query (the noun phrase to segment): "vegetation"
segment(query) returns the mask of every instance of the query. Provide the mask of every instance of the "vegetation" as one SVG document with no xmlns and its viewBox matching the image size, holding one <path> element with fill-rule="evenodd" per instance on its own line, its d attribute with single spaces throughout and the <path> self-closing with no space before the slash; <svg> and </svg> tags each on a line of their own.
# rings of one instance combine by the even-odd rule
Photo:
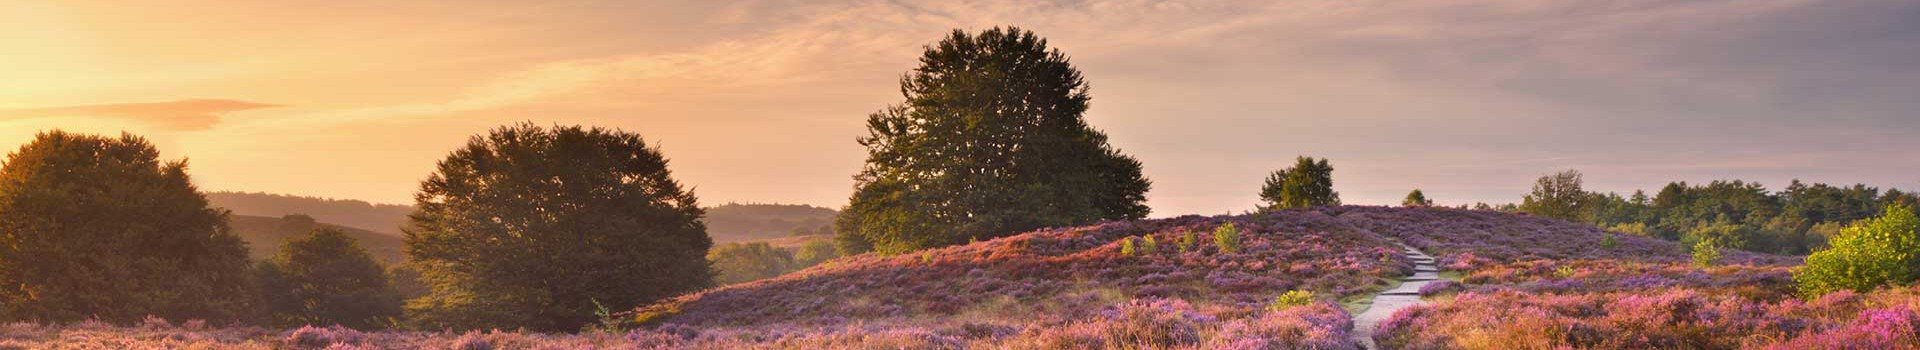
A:
<svg viewBox="0 0 1920 350">
<path fill-rule="evenodd" d="M 1309 291 L 1297 290 L 1292 290 L 1275 297 L 1273 301 L 1265 308 L 1269 311 L 1279 311 L 1295 307 L 1303 306 L 1311 304 L 1314 300 L 1313 293 Z"/>
<path fill-rule="evenodd" d="M 710 251 L 708 257 L 716 273 L 715 282 L 724 285 L 762 279 L 780 275 L 793 270 L 797 264 L 792 252 L 776 248 L 764 242 L 751 242 L 749 243 L 730 243 L 721 245 Z"/>
<path fill-rule="evenodd" d="M 314 231 L 322 229 L 339 231 L 351 238 L 378 261 L 385 264 L 397 264 L 403 262 L 405 258 L 403 237 L 397 234 L 382 233 L 320 222 L 310 216 L 299 214 L 293 214 L 280 217 L 262 217 L 239 215 L 229 215 L 229 224 L 232 233 L 245 242 L 249 249 L 249 257 L 256 261 L 271 259 L 286 242 L 308 235 Z"/>
<path fill-rule="evenodd" d="M 1520 211 L 1534 215 L 1571 221 L 1585 221 L 1586 217 L 1581 210 L 1589 195 L 1582 187 L 1582 174 L 1575 170 L 1569 170 L 1539 178 L 1534 185 L 1531 193 L 1525 196 L 1519 207 Z"/>
<path fill-rule="evenodd" d="M 1695 266 L 1704 268 L 1713 266 L 1717 264 L 1721 257 L 1721 246 L 1715 238 L 1707 238 L 1700 240 L 1692 246 L 1692 260 Z"/>
<path fill-rule="evenodd" d="M 499 128 L 471 139 L 466 146 L 450 154 L 422 184 L 406 238 L 408 256 L 432 292 L 407 303 L 408 318 L 420 327 L 464 329 L 511 328 L 573 332 L 594 321 L 595 302 L 614 308 L 627 308 L 712 285 L 712 274 L 705 258 L 712 243 L 699 219 L 703 213 L 694 196 L 669 176 L 666 159 L 636 134 L 605 129 L 564 126 L 549 128 L 523 124 Z"/>
<path fill-rule="evenodd" d="M 866 166 L 856 177 L 856 191 L 834 226 L 849 252 L 868 247 L 889 254 L 1006 236 L 1036 228 L 1080 225 L 1102 220 L 1139 218 L 1148 214 L 1144 196 L 1149 187 L 1138 161 L 1109 147 L 1105 135 L 1088 125 L 1083 118 L 1090 99 L 1081 73 L 1069 63 L 1066 55 L 1032 33 L 1015 28 L 996 28 L 973 34 L 957 30 L 943 40 L 928 47 L 920 59 L 921 64 L 900 80 L 904 102 L 868 116 L 868 135 L 858 140 L 867 150 Z"/>
<path fill-rule="evenodd" d="M 1433 206 L 1434 202 L 1428 199 L 1420 189 L 1413 189 L 1402 202 L 1402 206 L 1411 207 L 1426 207 Z"/>
<path fill-rule="evenodd" d="M 402 313 L 402 301 L 399 294 L 390 286 L 385 269 L 351 238 L 341 231 L 329 229 L 317 229 L 307 236 L 286 242 L 272 259 L 258 263 L 257 272 L 264 310 L 273 323 L 283 326 L 322 325 L 339 325 L 359 329 L 381 328 L 394 324 Z"/>
<path fill-rule="evenodd" d="M 1888 206 L 1880 217 L 1862 221 L 1848 228 L 1832 240 L 1832 247 L 1814 253 L 1806 258 L 1806 265 L 1794 272 L 1794 279 L 1803 295 L 1814 298 L 1838 290 L 1865 292 L 1881 287 L 1913 284 L 1920 275 L 1920 218 L 1916 218 L 1912 207 L 1896 204 Z"/>
<path fill-rule="evenodd" d="M 157 151 L 146 139 L 126 134 L 116 138 L 53 131 L 43 133 L 11 154 L 0 168 L 0 287 L 0 319 L 65 322 L 92 319 L 114 322 L 134 322 L 150 316 L 231 321 L 245 319 L 252 310 L 252 292 L 247 274 L 246 246 L 228 231 L 225 212 L 210 207 L 188 178 L 185 161 L 162 162 Z"/>
<path fill-rule="evenodd" d="M 1327 159 L 1316 160 L 1311 157 L 1301 156 L 1296 159 L 1296 164 L 1289 168 L 1275 171 L 1269 175 L 1260 193 L 1261 198 L 1266 202 L 1264 209 L 1271 210 L 1314 207 L 1340 204 L 1339 194 L 1332 189 L 1332 175 L 1333 169 Z"/>
<path fill-rule="evenodd" d="M 831 209 L 807 205 L 740 203 L 728 203 L 722 205 L 706 208 L 706 215 L 702 221 L 707 225 L 709 234 L 715 242 L 732 242 L 760 240 L 791 236 L 823 235 L 832 233 L 832 223 L 837 212 Z"/>
<path fill-rule="evenodd" d="M 306 216 L 320 222 L 396 236 L 414 208 L 408 205 L 371 203 L 359 200 L 337 199 L 252 192 L 210 192 L 205 195 L 213 206 L 225 209 L 237 216 L 282 217 L 293 215 Z M 278 244 L 266 245 L 269 250 L 277 248 Z M 310 231 L 298 231 L 303 234 Z"/>
<path fill-rule="evenodd" d="M 1241 249 L 1242 241 L 1239 229 L 1233 223 L 1229 222 L 1220 225 L 1214 231 L 1213 236 L 1215 244 L 1219 251 L 1226 253 L 1237 253 Z"/>
</svg>

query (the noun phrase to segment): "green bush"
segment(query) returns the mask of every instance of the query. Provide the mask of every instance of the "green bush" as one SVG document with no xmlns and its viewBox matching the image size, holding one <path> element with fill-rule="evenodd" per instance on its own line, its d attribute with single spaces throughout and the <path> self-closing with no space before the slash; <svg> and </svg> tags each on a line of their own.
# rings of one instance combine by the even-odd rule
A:
<svg viewBox="0 0 1920 350">
<path fill-rule="evenodd" d="M 1612 249 L 1616 247 L 1618 243 L 1615 235 L 1611 232 L 1604 232 L 1600 245 L 1604 249 Z"/>
<path fill-rule="evenodd" d="M 1137 253 L 1134 242 L 1136 237 L 1130 236 L 1123 238 L 1121 242 L 1120 253 L 1123 257 L 1131 257 L 1136 255 Z"/>
<path fill-rule="evenodd" d="M 1241 247 L 1241 239 L 1239 231 L 1235 225 L 1231 223 L 1225 223 L 1217 228 L 1213 234 L 1216 245 L 1221 252 L 1230 253 L 1237 253 Z"/>
<path fill-rule="evenodd" d="M 1692 252 L 1692 259 L 1694 264 L 1699 267 L 1709 267 L 1715 265 L 1721 257 L 1720 247 L 1715 239 L 1708 238 L 1699 240 L 1693 247 Z"/>
<path fill-rule="evenodd" d="M 793 254 L 783 249 L 774 247 L 765 242 L 752 242 L 750 243 L 730 243 L 719 246 L 709 252 L 708 258 L 716 274 L 715 282 L 723 285 L 739 283 L 774 277 L 798 269 Z"/>
<path fill-rule="evenodd" d="M 1194 248 L 1197 240 L 1197 234 L 1194 232 L 1189 230 L 1181 232 L 1181 236 L 1177 242 L 1179 252 L 1184 254 Z"/>
<path fill-rule="evenodd" d="M 1143 254 L 1151 255 L 1157 253 L 1158 248 L 1158 244 L 1154 236 L 1149 235 L 1143 237 L 1141 246 Z"/>
<path fill-rule="evenodd" d="M 1920 229 L 1920 219 L 1916 219 L 1912 209 L 1903 205 L 1889 205 L 1880 217 L 1861 221 L 1845 229 L 1831 240 L 1829 248 L 1815 252 L 1806 258 L 1806 264 L 1795 271 L 1793 276 L 1799 290 L 1806 297 L 1815 297 L 1840 290 L 1868 291 L 1881 286 L 1910 284 L 1915 281 L 1920 261 L 1920 237 L 1916 237 L 1916 231 Z"/>
<path fill-rule="evenodd" d="M 277 325 L 292 327 L 303 325 L 341 325 L 358 329 L 366 329 L 389 326 L 402 312 L 401 295 L 391 286 L 386 271 L 354 239 L 335 229 L 321 228 L 304 237 L 285 242 L 276 256 L 258 264 L 256 275 L 260 284 L 262 304 L 271 322 Z"/>
<path fill-rule="evenodd" d="M 1308 305 L 1313 301 L 1313 293 L 1309 291 L 1299 290 L 1292 290 L 1276 297 L 1266 308 L 1269 311 L 1279 311 L 1294 307 Z"/>
</svg>

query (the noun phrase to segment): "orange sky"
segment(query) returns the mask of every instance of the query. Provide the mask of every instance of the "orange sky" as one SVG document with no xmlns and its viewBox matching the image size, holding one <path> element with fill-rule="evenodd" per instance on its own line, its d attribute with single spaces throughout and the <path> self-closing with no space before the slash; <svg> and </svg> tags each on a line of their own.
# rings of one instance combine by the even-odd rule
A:
<svg viewBox="0 0 1920 350">
<path fill-rule="evenodd" d="M 1920 53 L 1914 3 L 1876 0 L 1818 7 L 1813 1 L 1584 2 L 1148 1 L 1055 2 L 771 1 L 722 2 L 294 1 L 25 2 L 0 7 L 0 144 L 16 145 L 49 128 L 102 133 L 131 132 L 153 138 L 167 158 L 188 157 L 196 180 L 204 189 L 260 191 L 404 203 L 436 161 L 473 134 L 514 121 L 598 125 L 638 132 L 663 147 L 677 176 L 710 204 L 737 201 L 805 203 L 833 207 L 843 204 L 863 155 L 856 142 L 864 115 L 898 100 L 896 78 L 914 65 L 919 48 L 951 29 L 1013 24 L 1035 30 L 1074 58 L 1093 86 L 1090 122 L 1111 134 L 1114 145 L 1142 159 L 1156 187 L 1148 196 L 1157 216 L 1251 209 L 1262 174 L 1302 154 L 1332 157 L 1337 187 L 1351 203 L 1392 203 L 1415 186 L 1442 203 L 1516 201 L 1534 176 L 1564 168 L 1583 169 L 1592 186 L 1609 191 L 1656 187 L 1668 180 L 1755 179 L 1778 187 L 1790 178 L 1920 188 L 1920 162 L 1889 150 L 1916 149 L 1916 75 L 1906 60 Z"/>
</svg>

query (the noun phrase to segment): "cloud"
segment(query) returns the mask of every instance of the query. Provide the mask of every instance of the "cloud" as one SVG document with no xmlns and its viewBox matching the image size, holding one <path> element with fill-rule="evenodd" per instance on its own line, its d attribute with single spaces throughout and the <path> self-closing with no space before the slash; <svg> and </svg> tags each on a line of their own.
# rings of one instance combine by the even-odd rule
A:
<svg viewBox="0 0 1920 350">
<path fill-rule="evenodd" d="M 147 123 L 160 127 L 181 130 L 205 130 L 220 122 L 222 115 L 240 111 L 264 108 L 279 107 L 279 105 L 224 99 L 188 99 L 162 102 L 100 104 L 0 110 L 0 120 L 83 117 L 123 119 Z"/>
</svg>

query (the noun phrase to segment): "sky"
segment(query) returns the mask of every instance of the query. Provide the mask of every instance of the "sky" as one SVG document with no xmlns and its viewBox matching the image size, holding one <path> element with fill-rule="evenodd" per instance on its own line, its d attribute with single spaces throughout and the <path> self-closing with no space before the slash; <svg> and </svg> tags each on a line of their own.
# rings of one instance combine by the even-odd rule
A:
<svg viewBox="0 0 1920 350">
<path fill-rule="evenodd" d="M 204 190 L 257 191 L 405 204 L 438 161 L 475 134 L 509 123 L 604 126 L 639 133 L 671 159 L 671 171 L 708 204 L 739 202 L 803 203 L 836 208 L 845 204 L 865 154 L 857 143 L 867 114 L 902 100 L 896 84 L 924 48 L 950 31 L 1015 26 L 1034 31 L 1069 56 L 1091 84 L 1089 123 L 1109 134 L 1113 146 L 1141 160 L 1154 186 L 1147 196 L 1155 216 L 1238 212 L 1254 208 L 1263 176 L 1303 155 L 1331 158 L 1336 189 L 1349 204 L 1395 204 L 1414 187 L 1441 204 L 1516 202 L 1541 174 L 1578 168 L 1592 191 L 1655 189 L 1671 180 L 1754 179 L 1776 190 L 1792 179 L 1920 190 L 1920 2 L 1773 0 L 1624 1 L 907 1 L 329 1 L 47 1 L 0 4 L 0 148 L 13 149 L 48 129 L 108 134 L 130 132 L 153 140 L 167 159 L 188 159 L 196 183 Z"/>
</svg>

